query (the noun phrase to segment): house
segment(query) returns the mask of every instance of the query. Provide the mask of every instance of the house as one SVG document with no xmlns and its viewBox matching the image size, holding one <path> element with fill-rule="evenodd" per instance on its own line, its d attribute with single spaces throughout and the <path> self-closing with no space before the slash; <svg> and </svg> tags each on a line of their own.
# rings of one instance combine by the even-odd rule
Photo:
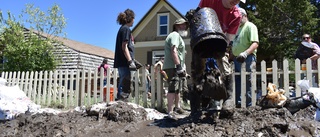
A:
<svg viewBox="0 0 320 137">
<path fill-rule="evenodd" d="M 40 34 L 38 35 L 42 37 L 41 38 L 45 39 L 49 37 L 59 42 L 53 44 L 56 48 L 54 52 L 61 60 L 57 67 L 58 71 L 60 69 L 64 70 L 65 69 L 71 70 L 78 69 L 95 69 L 101 64 L 104 59 L 107 59 L 110 66 L 113 67 L 114 57 L 114 52 L 100 47 L 88 44 L 83 43 L 65 38 L 61 37 L 54 37 L 48 34 L 44 33 L 40 33 L 37 31 L 33 30 L 33 34 Z M 31 30 L 24 28 L 25 34 L 29 34 Z M 3 62 L 3 58 L 1 58 L 1 63 Z M 2 48 L 1 51 L 3 50 Z"/>
<path fill-rule="evenodd" d="M 133 35 L 135 39 L 135 58 L 143 64 L 155 64 L 159 59 L 159 58 L 164 56 L 164 46 L 166 37 L 173 29 L 173 22 L 177 19 L 185 16 L 176 9 L 166 0 L 157 0 L 157 1 L 132 30 Z M 186 45 L 187 54 L 186 59 L 187 72 L 191 75 L 191 55 L 190 38 L 188 37 L 183 39 Z"/>
<path fill-rule="evenodd" d="M 100 47 L 88 44 L 83 43 L 68 39 L 60 37 L 58 37 L 55 39 L 63 43 L 61 44 L 63 45 L 56 45 L 57 49 L 63 49 L 64 52 L 59 52 L 62 50 L 57 50 L 56 52 L 62 55 L 62 62 L 58 67 L 57 65 L 57 69 L 94 69 L 101 64 L 104 59 L 108 59 L 108 64 L 112 67 L 113 67 L 114 57 L 114 52 Z"/>
</svg>

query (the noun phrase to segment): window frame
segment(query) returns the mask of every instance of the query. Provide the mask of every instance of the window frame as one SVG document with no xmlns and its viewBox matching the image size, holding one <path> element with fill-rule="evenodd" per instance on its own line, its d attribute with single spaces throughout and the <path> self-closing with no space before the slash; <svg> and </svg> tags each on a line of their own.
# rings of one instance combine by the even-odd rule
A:
<svg viewBox="0 0 320 137">
<path fill-rule="evenodd" d="M 169 27 L 170 23 L 169 22 L 170 18 L 169 13 L 159 13 L 157 16 L 157 36 L 167 36 L 169 33 Z M 163 25 L 160 24 L 160 20 L 162 16 L 166 16 L 167 18 L 167 24 L 163 24 Z M 167 33 L 165 34 L 160 34 L 160 30 L 162 30 L 159 28 L 163 26 L 167 26 Z"/>
</svg>

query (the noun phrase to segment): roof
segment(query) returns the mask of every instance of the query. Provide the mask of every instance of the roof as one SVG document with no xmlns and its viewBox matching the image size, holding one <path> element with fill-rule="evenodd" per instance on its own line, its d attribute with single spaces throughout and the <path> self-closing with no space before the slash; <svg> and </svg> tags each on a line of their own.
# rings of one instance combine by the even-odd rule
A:
<svg viewBox="0 0 320 137">
<path fill-rule="evenodd" d="M 133 29 L 132 32 L 134 32 L 136 28 L 138 28 L 145 19 L 145 18 L 149 17 L 148 16 L 155 7 L 162 1 L 164 1 L 168 6 L 174 10 L 174 12 L 178 13 L 181 17 L 184 17 L 184 15 L 183 15 L 173 6 L 166 0 L 157 0 L 157 2 L 151 7 L 152 8 L 148 10 L 148 11 L 138 23 Z"/>
<path fill-rule="evenodd" d="M 61 42 L 63 42 L 64 45 L 75 50 L 79 52 L 95 55 L 100 56 L 106 58 L 114 59 L 114 52 L 110 50 L 96 46 L 88 44 L 83 43 L 76 41 L 65 38 L 60 37 L 56 37 L 57 40 Z"/>
<path fill-rule="evenodd" d="M 55 37 L 48 34 L 44 32 L 40 33 L 36 30 L 34 30 L 32 31 L 43 36 L 44 37 L 50 37 L 56 39 L 56 40 L 61 42 L 66 46 L 79 52 L 84 53 L 90 54 L 92 55 L 96 55 L 105 58 L 114 59 L 114 52 L 110 50 L 96 46 L 76 41 L 61 37 L 57 36 Z M 31 31 L 29 29 L 25 28 L 27 31 Z"/>
</svg>

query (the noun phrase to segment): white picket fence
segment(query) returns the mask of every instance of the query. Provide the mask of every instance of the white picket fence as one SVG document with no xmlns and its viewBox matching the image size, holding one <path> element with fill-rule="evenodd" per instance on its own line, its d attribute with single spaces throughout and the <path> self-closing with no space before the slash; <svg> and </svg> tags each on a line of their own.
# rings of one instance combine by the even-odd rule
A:
<svg viewBox="0 0 320 137">
<path fill-rule="evenodd" d="M 64 107 L 84 106 L 88 106 L 95 103 L 104 101 L 107 102 L 112 101 L 115 99 L 117 92 L 117 69 L 113 69 L 112 74 L 110 69 L 107 70 L 108 76 L 106 77 L 108 85 L 103 87 L 103 79 L 106 78 L 102 75 L 99 75 L 98 70 L 67 70 L 24 72 L 2 72 L 0 76 L 8 81 L 8 86 L 18 85 L 22 91 L 24 91 L 29 98 L 37 104 L 44 106 L 61 105 Z M 251 86 L 252 105 L 256 105 L 257 93 L 262 92 L 262 95 L 265 95 L 267 91 L 266 89 L 268 82 L 272 82 L 285 90 L 288 97 L 289 95 L 289 77 L 290 75 L 294 76 L 295 83 L 302 79 L 301 75 L 306 75 L 306 79 L 310 80 L 310 85 L 316 81 L 313 78 L 313 74 L 320 75 L 319 70 L 311 70 L 311 60 L 307 59 L 307 66 L 306 70 L 301 70 L 300 64 L 300 60 L 295 60 L 295 64 L 290 64 L 290 65 L 294 65 L 295 70 L 289 70 L 289 62 L 285 59 L 282 63 L 282 68 L 278 67 L 278 63 L 275 59 L 272 63 L 272 71 L 267 71 L 265 60 L 261 62 L 261 71 L 259 72 L 254 69 L 250 72 L 245 72 L 245 64 L 243 63 L 241 71 L 241 85 L 246 85 L 246 82 L 251 82 L 252 88 Z M 151 80 L 151 99 L 148 99 L 145 90 L 146 84 L 145 69 L 141 69 L 133 73 L 133 86 L 135 90 L 131 95 L 129 100 L 131 100 L 137 104 L 142 104 L 144 107 L 159 108 L 163 107 L 163 84 L 161 79 L 156 79 L 156 75 L 161 78 L 160 73 L 155 74 L 153 67 L 152 65 L 150 74 Z M 245 107 L 246 86 L 242 86 L 241 89 L 241 106 Z M 294 84 L 296 96 L 301 96 L 301 90 Z M 251 74 L 251 81 L 246 81 L 246 76 Z M 240 73 L 233 73 L 232 76 L 235 82 L 235 75 L 240 75 Z M 234 94 L 235 96 L 235 84 L 233 81 L 233 86 Z M 320 64 L 318 59 L 318 68 L 320 68 L 319 64 Z M 100 74 L 103 74 L 103 70 L 101 70 Z M 102 91 L 106 91 L 104 95 Z"/>
<path fill-rule="evenodd" d="M 107 102 L 114 101 L 117 93 L 117 69 L 113 69 L 113 72 L 109 67 L 107 70 L 107 74 L 112 74 L 107 76 L 99 75 L 98 69 L 90 70 L 63 70 L 49 71 L 13 72 L 4 72 L 0 73 L 0 77 L 6 79 L 8 86 L 18 85 L 21 90 L 25 92 L 28 97 L 37 104 L 44 106 L 53 106 L 51 105 L 67 107 L 82 106 L 88 106 L 95 103 L 105 101 L 103 102 Z M 132 82 L 135 90 L 131 95 L 139 95 L 137 96 L 131 97 L 128 99 L 133 101 L 138 104 L 142 104 L 147 107 L 147 95 L 145 91 L 146 84 L 145 76 L 145 69 L 141 69 L 132 74 L 135 77 Z M 157 103 L 155 100 L 155 87 L 156 89 L 155 82 L 156 82 L 154 72 L 153 70 L 151 76 L 152 80 L 151 84 L 152 88 L 152 92 L 151 107 L 154 108 Z M 108 84 L 104 87 L 102 83 L 105 78 Z M 159 101 L 163 100 L 159 100 L 157 104 L 163 104 Z M 159 83 L 158 88 L 159 90 L 161 87 Z M 103 69 L 101 69 L 101 74 L 103 74 Z M 159 98 L 161 94 L 157 94 Z M 143 103 L 140 101 L 143 100 Z M 160 72 L 158 75 L 160 76 Z"/>
</svg>

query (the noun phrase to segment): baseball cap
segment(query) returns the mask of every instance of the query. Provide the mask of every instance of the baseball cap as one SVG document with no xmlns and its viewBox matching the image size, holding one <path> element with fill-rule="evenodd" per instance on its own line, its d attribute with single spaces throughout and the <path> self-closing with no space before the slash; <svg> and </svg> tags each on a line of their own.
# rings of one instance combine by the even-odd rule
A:
<svg viewBox="0 0 320 137">
<path fill-rule="evenodd" d="M 247 15 L 246 11 L 242 8 L 238 7 L 239 12 L 244 15 Z"/>
</svg>

